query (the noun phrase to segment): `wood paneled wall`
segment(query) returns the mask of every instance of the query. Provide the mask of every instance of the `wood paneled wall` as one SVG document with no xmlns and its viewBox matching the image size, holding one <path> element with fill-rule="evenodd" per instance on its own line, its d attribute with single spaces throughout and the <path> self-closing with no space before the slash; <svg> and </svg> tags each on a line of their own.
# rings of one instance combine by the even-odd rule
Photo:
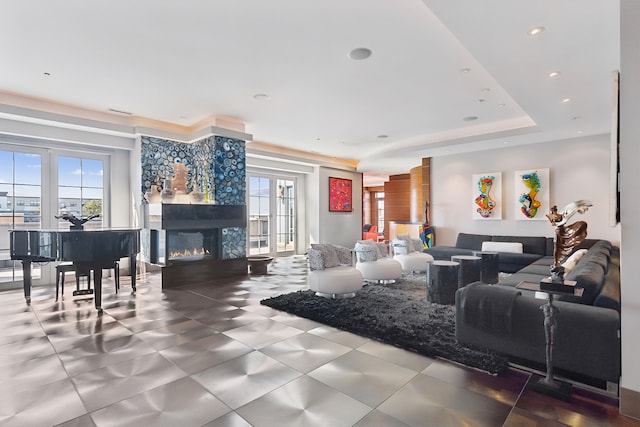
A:
<svg viewBox="0 0 640 427">
<path fill-rule="evenodd" d="M 406 221 L 423 223 L 425 219 L 425 201 L 430 201 L 430 158 L 423 158 L 421 165 L 411 169 L 410 173 L 390 176 L 389 181 L 385 182 L 384 187 L 369 187 L 365 191 L 380 191 L 384 190 L 385 196 L 385 239 L 388 240 L 389 236 L 388 232 L 390 221 Z M 377 216 L 374 212 L 373 199 L 365 196 L 365 200 L 370 200 L 369 204 L 365 203 L 367 211 L 363 215 L 364 221 L 370 223 L 375 222 Z"/>
<path fill-rule="evenodd" d="M 394 175 L 389 177 L 389 181 L 385 182 L 384 186 L 385 198 L 385 231 L 384 229 L 385 240 L 389 239 L 389 221 L 410 221 L 410 193 L 411 189 L 410 182 L 410 174 L 403 174 L 401 175 Z"/>
</svg>

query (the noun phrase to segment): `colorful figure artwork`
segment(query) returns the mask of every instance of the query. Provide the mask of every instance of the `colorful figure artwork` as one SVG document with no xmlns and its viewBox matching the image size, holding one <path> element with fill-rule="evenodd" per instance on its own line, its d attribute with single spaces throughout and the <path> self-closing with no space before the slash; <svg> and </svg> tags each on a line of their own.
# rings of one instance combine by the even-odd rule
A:
<svg viewBox="0 0 640 427">
<path fill-rule="evenodd" d="M 480 193 L 475 199 L 475 203 L 478 207 L 477 206 L 476 212 L 483 218 L 490 218 L 496 205 L 495 200 L 491 197 L 490 193 L 493 185 L 494 176 L 482 176 L 477 183 Z"/>
<path fill-rule="evenodd" d="M 528 192 L 520 194 L 519 201 L 522 205 L 520 209 L 523 215 L 528 218 L 535 218 L 541 205 L 540 201 L 536 199 L 540 190 L 541 186 L 537 171 L 523 174 L 522 179 L 523 184 L 528 188 Z"/>
</svg>

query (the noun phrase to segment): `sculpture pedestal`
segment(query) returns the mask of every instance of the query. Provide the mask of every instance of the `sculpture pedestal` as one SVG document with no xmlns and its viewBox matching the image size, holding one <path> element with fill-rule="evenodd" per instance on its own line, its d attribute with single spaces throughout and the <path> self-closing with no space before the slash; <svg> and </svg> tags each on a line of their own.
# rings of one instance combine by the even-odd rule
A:
<svg viewBox="0 0 640 427">
<path fill-rule="evenodd" d="M 542 289 L 541 283 L 522 281 L 515 288 L 530 290 L 538 292 L 545 292 L 548 296 L 548 302 L 541 307 L 544 313 L 545 346 L 546 360 L 546 368 L 547 372 L 545 377 L 533 376 L 527 384 L 527 388 L 555 398 L 568 401 L 570 399 L 572 387 L 570 384 L 558 381 L 553 378 L 553 351 L 557 326 L 556 319 L 557 308 L 553 306 L 554 295 L 573 295 L 580 296 L 584 293 L 584 288 L 574 287 L 571 292 Z"/>
</svg>

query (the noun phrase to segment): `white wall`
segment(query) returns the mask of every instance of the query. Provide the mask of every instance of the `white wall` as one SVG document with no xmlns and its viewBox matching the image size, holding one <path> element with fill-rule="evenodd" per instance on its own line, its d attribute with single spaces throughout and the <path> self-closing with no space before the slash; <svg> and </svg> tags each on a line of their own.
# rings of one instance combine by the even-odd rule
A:
<svg viewBox="0 0 640 427">
<path fill-rule="evenodd" d="M 362 173 L 322 167 L 317 167 L 307 181 L 307 219 L 309 238 L 307 245 L 311 243 L 332 243 L 352 248 L 356 241 L 362 238 Z M 329 177 L 352 179 L 353 198 L 352 196 L 353 206 L 352 212 L 329 212 Z"/>
<path fill-rule="evenodd" d="M 636 0 L 621 0 L 621 80 L 620 117 L 620 177 L 622 234 L 621 249 L 622 350 L 621 411 L 640 419 L 640 364 L 637 359 L 640 352 L 640 262 L 640 199 L 638 195 L 638 179 L 640 152 L 640 121 L 637 116 L 640 112 L 640 51 L 637 44 L 640 39 L 640 3 Z"/>
<path fill-rule="evenodd" d="M 586 221 L 588 225 L 588 237 L 607 239 L 618 245 L 620 241 L 620 227 L 610 228 L 609 223 L 609 163 L 610 143 L 608 134 L 547 143 L 509 147 L 503 149 L 436 157 L 431 159 L 431 198 L 430 221 L 436 228 L 436 245 L 454 245 L 458 232 L 487 234 L 541 236 L 553 237 L 554 229 L 547 220 L 533 221 L 516 220 L 514 201 L 514 172 L 531 168 L 550 168 L 550 204 L 556 204 L 560 208 L 573 201 L 581 199 L 590 200 L 594 205 L 585 215 L 577 215 L 572 219 Z M 471 175 L 492 172 L 502 172 L 502 220 L 472 220 L 472 204 L 476 194 L 472 194 Z"/>
</svg>

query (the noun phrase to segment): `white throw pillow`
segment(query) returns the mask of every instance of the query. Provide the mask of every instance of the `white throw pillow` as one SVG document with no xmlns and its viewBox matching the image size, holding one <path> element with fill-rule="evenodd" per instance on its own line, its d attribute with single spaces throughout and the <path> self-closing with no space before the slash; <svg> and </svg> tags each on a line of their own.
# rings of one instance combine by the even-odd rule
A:
<svg viewBox="0 0 640 427">
<path fill-rule="evenodd" d="M 564 269 L 565 269 L 565 273 L 568 273 L 575 268 L 575 267 L 579 261 L 588 251 L 587 249 L 582 249 L 575 252 L 570 256 L 561 264 Z"/>
<path fill-rule="evenodd" d="M 392 241 L 393 251 L 394 255 L 406 255 L 408 254 L 407 241 L 405 240 L 396 239 Z"/>
<path fill-rule="evenodd" d="M 482 251 L 492 252 L 515 253 L 523 253 L 523 247 L 522 243 L 516 242 L 504 242 L 484 241 L 482 244 Z"/>
</svg>

